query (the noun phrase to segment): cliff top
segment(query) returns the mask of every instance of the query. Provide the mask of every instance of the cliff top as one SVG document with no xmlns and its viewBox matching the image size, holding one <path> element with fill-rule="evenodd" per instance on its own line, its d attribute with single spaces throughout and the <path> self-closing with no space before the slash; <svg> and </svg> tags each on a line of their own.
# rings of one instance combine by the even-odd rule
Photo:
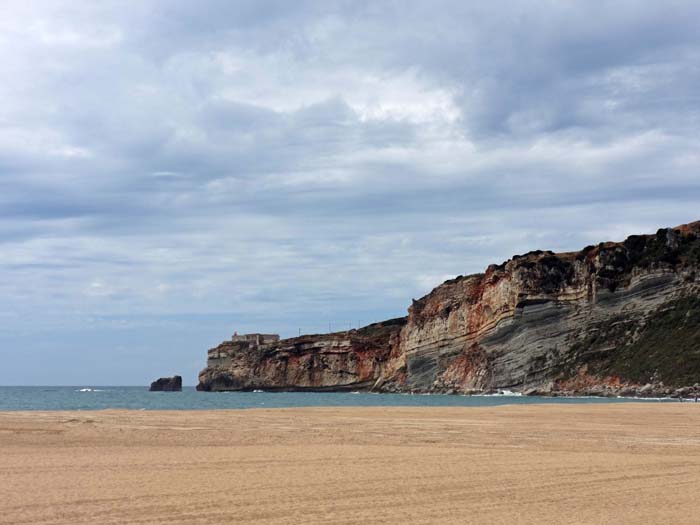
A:
<svg viewBox="0 0 700 525">
<path fill-rule="evenodd" d="M 502 263 L 489 265 L 485 272 L 458 276 L 452 279 L 447 280 L 420 299 L 414 300 L 410 310 L 420 309 L 427 299 L 436 296 L 449 295 L 456 285 L 474 289 L 471 285 L 486 281 L 498 280 L 502 275 L 520 269 L 530 270 L 539 269 L 542 275 L 565 277 L 575 263 L 587 261 L 592 264 L 597 260 L 595 271 L 603 279 L 610 281 L 608 285 L 613 289 L 621 279 L 635 267 L 647 267 L 653 264 L 665 264 L 674 266 L 690 260 L 700 265 L 700 220 L 671 228 L 660 228 L 655 234 L 631 235 L 623 241 L 609 241 L 587 246 L 579 251 L 556 253 L 550 250 L 534 250 L 521 255 L 515 255 Z"/>
</svg>

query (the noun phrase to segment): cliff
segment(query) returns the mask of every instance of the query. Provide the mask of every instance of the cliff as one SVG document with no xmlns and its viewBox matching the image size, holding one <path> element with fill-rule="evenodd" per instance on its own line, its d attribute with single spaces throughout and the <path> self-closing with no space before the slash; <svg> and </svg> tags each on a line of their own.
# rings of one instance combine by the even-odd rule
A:
<svg viewBox="0 0 700 525">
<path fill-rule="evenodd" d="M 282 389 L 407 391 L 471 393 L 507 389 L 533 394 L 682 395 L 700 379 L 700 221 L 675 228 L 662 229 L 653 235 L 634 235 L 621 242 L 606 242 L 569 253 L 534 251 L 488 267 L 485 273 L 450 279 L 410 306 L 407 318 L 371 325 L 360 330 L 282 340 L 272 344 L 248 346 L 227 342 L 209 351 L 208 367 L 200 374 L 200 390 Z"/>
<path fill-rule="evenodd" d="M 253 390 L 257 389 L 274 390 L 352 390 L 378 388 L 383 382 L 395 380 L 401 375 L 398 369 L 402 362 L 400 358 L 399 335 L 406 322 L 406 318 L 400 318 L 370 325 L 361 329 L 328 334 L 310 335 L 259 344 L 255 341 L 232 340 L 224 342 L 208 352 L 207 368 L 200 373 L 197 390 Z"/>
</svg>

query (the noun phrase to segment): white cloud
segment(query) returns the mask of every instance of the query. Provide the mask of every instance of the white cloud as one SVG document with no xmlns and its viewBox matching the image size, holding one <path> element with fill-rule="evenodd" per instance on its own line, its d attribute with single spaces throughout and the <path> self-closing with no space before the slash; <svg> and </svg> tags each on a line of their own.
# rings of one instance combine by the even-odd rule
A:
<svg viewBox="0 0 700 525">
<path fill-rule="evenodd" d="M 122 3 L 77 4 L 58 0 L 51 2 L 5 2 L 0 10 L 0 99 L 10 102 L 0 107 L 0 273 L 0 331 L 6 347 L 27 345 L 47 326 L 62 347 L 90 350 L 79 334 L 85 324 L 114 332 L 114 348 L 136 334 L 148 339 L 154 356 L 167 359 L 172 333 L 208 334 L 201 348 L 179 346 L 184 362 L 226 334 L 234 320 L 239 329 L 292 332 L 322 330 L 330 323 L 368 322 L 403 313 L 411 300 L 450 276 L 483 270 L 488 264 L 534 248 L 567 250 L 697 218 L 699 143 L 696 85 L 700 77 L 696 4 L 680 1 L 672 10 L 637 1 L 618 4 L 599 16 L 589 2 L 479 5 L 448 1 L 432 4 L 277 2 L 138 3 L 125 10 Z M 183 336 L 181 345 L 201 344 Z"/>
</svg>

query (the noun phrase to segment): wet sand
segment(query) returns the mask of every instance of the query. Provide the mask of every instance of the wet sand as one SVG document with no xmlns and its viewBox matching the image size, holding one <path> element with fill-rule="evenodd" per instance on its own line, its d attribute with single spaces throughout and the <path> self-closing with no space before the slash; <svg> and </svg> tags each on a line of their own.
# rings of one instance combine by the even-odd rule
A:
<svg viewBox="0 0 700 525">
<path fill-rule="evenodd" d="M 670 404 L 543 405 L 477 408 L 328 408 L 216 411 L 190 411 L 0 412 L 0 524 L 69 523 L 279 523 L 688 523 L 700 520 L 700 403 Z"/>
</svg>

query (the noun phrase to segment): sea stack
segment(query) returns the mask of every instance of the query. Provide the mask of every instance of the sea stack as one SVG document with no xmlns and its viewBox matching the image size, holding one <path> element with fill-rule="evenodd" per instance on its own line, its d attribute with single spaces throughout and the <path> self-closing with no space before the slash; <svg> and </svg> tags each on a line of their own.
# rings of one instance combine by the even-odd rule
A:
<svg viewBox="0 0 700 525">
<path fill-rule="evenodd" d="M 154 392 L 158 391 L 169 392 L 177 392 L 182 391 L 182 376 L 176 375 L 172 377 L 162 377 L 151 383 L 149 391 Z"/>
</svg>

